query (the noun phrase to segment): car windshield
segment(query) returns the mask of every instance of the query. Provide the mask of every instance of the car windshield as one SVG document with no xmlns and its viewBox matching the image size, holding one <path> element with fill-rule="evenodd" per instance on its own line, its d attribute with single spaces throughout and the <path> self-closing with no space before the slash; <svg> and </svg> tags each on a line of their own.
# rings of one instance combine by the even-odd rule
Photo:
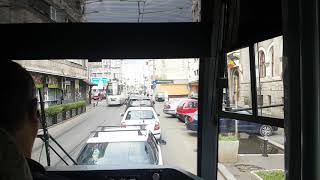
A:
<svg viewBox="0 0 320 180">
<path fill-rule="evenodd" d="M 98 143 L 91 143 L 86 145 L 80 154 L 77 160 L 79 165 L 127 165 L 148 164 L 156 164 L 155 156 L 156 157 L 153 151 L 147 142 L 136 141 L 138 142 L 120 142 Z"/>
<path fill-rule="evenodd" d="M 147 119 L 153 119 L 155 118 L 154 115 L 153 111 L 149 110 L 131 110 L 133 111 L 128 111 L 127 115 L 126 116 L 125 120 L 137 120 L 144 119 L 142 120 Z"/>
</svg>

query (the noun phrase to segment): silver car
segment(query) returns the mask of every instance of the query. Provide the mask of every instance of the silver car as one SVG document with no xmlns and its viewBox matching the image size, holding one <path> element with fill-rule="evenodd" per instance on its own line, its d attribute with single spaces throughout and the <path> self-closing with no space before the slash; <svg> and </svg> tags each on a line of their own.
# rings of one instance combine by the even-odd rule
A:
<svg viewBox="0 0 320 180">
<path fill-rule="evenodd" d="M 170 98 L 169 101 L 164 104 L 163 111 L 164 113 L 169 115 L 176 116 L 177 111 L 176 113 L 177 106 L 180 104 L 181 100 L 182 101 L 186 99 L 187 98 Z"/>
</svg>

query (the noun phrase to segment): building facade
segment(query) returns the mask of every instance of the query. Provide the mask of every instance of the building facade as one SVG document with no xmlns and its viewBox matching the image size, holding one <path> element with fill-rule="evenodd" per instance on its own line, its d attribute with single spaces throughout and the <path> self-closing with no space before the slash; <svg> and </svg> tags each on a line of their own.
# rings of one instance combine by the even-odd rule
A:
<svg viewBox="0 0 320 180">
<path fill-rule="evenodd" d="M 84 6 L 85 0 L 0 0 L 0 23 L 33 23 L 56 22 L 82 22 L 83 20 Z"/>
<path fill-rule="evenodd" d="M 90 82 L 97 85 L 92 87 L 94 93 L 95 92 L 97 91 L 102 92 L 107 89 L 108 82 L 112 80 L 117 80 L 121 82 L 122 80 L 122 60 L 112 60 L 104 59 L 100 62 L 90 62 L 88 65 Z"/>
<path fill-rule="evenodd" d="M 192 97 L 198 97 L 198 93 L 199 79 L 199 63 L 200 59 L 199 58 L 195 58 L 193 59 L 189 59 L 188 62 L 188 82 L 190 91 L 189 95 Z"/>
<path fill-rule="evenodd" d="M 88 94 L 89 90 L 88 81 L 87 64 L 88 64 L 87 60 L 20 60 L 16 62 L 23 66 L 27 71 L 29 71 L 34 80 L 35 84 L 37 88 L 42 90 L 45 103 L 45 108 L 51 105 L 77 101 L 84 100 L 88 102 L 89 97 Z"/>
<path fill-rule="evenodd" d="M 255 54 L 256 64 L 257 98 L 258 109 L 259 115 L 283 118 L 284 114 L 283 108 L 284 98 L 282 70 L 282 45 L 283 41 L 282 36 L 274 38 L 256 44 Z M 236 108 L 243 107 L 251 107 L 252 101 L 251 95 L 250 78 L 249 49 L 247 47 L 227 54 L 228 68 L 228 80 L 229 85 L 228 92 L 230 104 Z M 268 107 L 270 106 L 276 106 L 274 107 Z"/>
<path fill-rule="evenodd" d="M 161 92 L 167 94 L 168 98 L 172 97 L 185 97 L 189 95 L 188 79 L 189 69 L 189 64 L 188 59 L 153 59 L 147 61 L 147 67 L 149 72 L 149 76 L 148 80 L 151 80 L 152 85 L 152 81 L 156 81 L 156 86 L 151 86 L 151 93 L 155 96 L 156 94 Z"/>
</svg>

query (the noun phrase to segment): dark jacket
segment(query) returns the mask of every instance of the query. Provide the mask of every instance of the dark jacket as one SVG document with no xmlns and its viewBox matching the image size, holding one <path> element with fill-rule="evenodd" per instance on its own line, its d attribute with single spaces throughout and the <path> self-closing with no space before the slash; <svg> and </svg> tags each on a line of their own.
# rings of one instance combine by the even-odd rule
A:
<svg viewBox="0 0 320 180">
<path fill-rule="evenodd" d="M 52 173 L 48 173 L 43 166 L 39 163 L 31 159 L 27 158 L 26 158 L 33 178 L 33 180 L 69 180 L 64 177 L 56 175 Z"/>
</svg>

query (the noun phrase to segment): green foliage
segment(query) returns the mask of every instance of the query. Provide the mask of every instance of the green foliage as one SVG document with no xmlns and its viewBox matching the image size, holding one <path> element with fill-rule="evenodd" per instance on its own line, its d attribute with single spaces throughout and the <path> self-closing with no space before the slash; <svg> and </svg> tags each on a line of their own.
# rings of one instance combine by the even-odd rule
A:
<svg viewBox="0 0 320 180">
<path fill-rule="evenodd" d="M 264 180 L 282 180 L 286 179 L 284 177 L 284 172 L 280 170 L 273 170 L 271 171 L 257 171 L 256 174 Z"/>
<path fill-rule="evenodd" d="M 69 109 L 74 109 L 86 106 L 86 102 L 84 101 L 77 101 L 79 102 L 74 102 L 68 103 L 57 105 L 49 106 L 49 107 L 45 109 L 45 112 L 46 116 L 51 117 L 55 116 L 55 115 L 64 111 L 71 110 Z"/>
<path fill-rule="evenodd" d="M 228 135 L 228 136 L 220 134 L 219 135 L 219 140 L 224 141 L 237 141 L 238 139 L 238 137 L 233 135 Z"/>
<path fill-rule="evenodd" d="M 51 117 L 52 117 L 57 114 L 63 111 L 63 107 L 60 105 L 53 105 L 55 106 L 51 106 L 45 109 L 45 112 L 46 116 Z"/>
</svg>

